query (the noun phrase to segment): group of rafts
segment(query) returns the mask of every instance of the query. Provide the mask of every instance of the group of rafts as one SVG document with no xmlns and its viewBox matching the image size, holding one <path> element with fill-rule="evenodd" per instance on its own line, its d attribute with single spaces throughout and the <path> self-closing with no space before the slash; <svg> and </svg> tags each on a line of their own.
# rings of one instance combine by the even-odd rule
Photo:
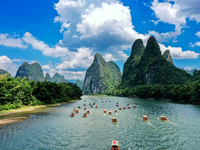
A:
<svg viewBox="0 0 200 150">
<path fill-rule="evenodd" d="M 112 150 L 119 150 L 119 142 L 115 140 L 113 142 L 112 140 L 111 149 Z M 74 117 L 75 116 L 75 112 L 78 113 L 79 113 L 79 110 L 82 107 L 78 106 L 79 109 L 75 109 L 77 108 L 74 108 L 72 113 L 71 113 L 70 117 Z M 88 109 L 87 111 L 86 107 L 84 107 L 85 112 L 83 114 L 83 118 L 86 118 L 88 113 L 89 114 L 90 114 L 90 110 Z M 112 118 L 112 122 L 115 124 L 119 123 L 118 122 L 117 118 L 116 117 L 116 116 Z M 163 121 L 168 121 L 166 117 L 162 115 L 158 118 Z M 146 114 L 145 116 L 144 114 L 143 119 L 146 123 L 147 121 L 148 123 L 149 119 Z M 95 101 L 92 105 L 90 102 L 89 104 L 92 109 L 94 104 L 95 106 L 95 102 L 97 102 L 95 99 Z M 107 111 L 105 108 L 103 111 L 104 115 L 105 113 L 106 115 Z M 109 110 L 108 115 L 112 115 L 112 111 L 110 111 Z M 130 109 L 131 107 L 129 105 L 129 103 L 127 104 L 128 106 L 127 108 Z M 116 109 L 115 108 L 114 113 L 117 113 L 118 110 Z M 118 101 L 116 104 L 117 108 L 119 105 Z M 120 108 L 119 106 L 119 110 L 122 110 L 121 106 Z M 136 108 L 135 104 L 133 107 L 134 108 Z M 125 105 L 123 108 L 124 109 L 126 109 Z M 95 108 L 98 108 L 97 104 Z M 82 105 L 84 106 L 86 106 L 86 104 Z M 83 101 L 86 102 L 86 100 Z M 109 102 L 111 102 L 110 100 Z"/>
<path fill-rule="evenodd" d="M 166 117 L 162 115 L 158 118 L 163 121 L 168 121 Z M 148 122 L 149 120 L 149 119 L 146 114 L 145 116 L 144 114 L 143 119 L 144 121 Z"/>
</svg>

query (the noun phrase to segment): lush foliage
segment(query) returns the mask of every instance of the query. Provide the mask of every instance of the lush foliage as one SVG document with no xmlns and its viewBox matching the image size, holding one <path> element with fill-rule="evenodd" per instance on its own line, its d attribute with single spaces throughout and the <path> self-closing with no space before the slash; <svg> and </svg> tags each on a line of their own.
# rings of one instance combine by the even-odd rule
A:
<svg viewBox="0 0 200 150">
<path fill-rule="evenodd" d="M 190 83 L 175 85 L 176 84 L 169 85 L 153 84 L 141 85 L 133 87 L 128 87 L 124 89 L 113 90 L 112 93 L 108 93 L 108 94 L 116 96 L 134 97 L 145 98 L 152 98 L 156 99 L 161 100 L 165 99 L 174 101 L 175 102 L 182 102 L 187 103 L 200 104 L 200 83 L 196 82 L 188 82 Z"/>
<path fill-rule="evenodd" d="M 123 88 L 129 86 L 143 85 L 151 83 L 160 84 L 168 84 L 166 85 L 175 84 L 182 84 L 186 82 L 190 77 L 191 75 L 180 69 L 174 66 L 171 62 L 167 61 L 165 57 L 162 55 L 158 44 L 155 38 L 154 37 L 150 37 L 147 43 L 145 50 L 142 46 L 142 41 L 138 41 L 137 39 L 133 45 L 131 55 L 126 62 L 124 66 L 123 77 L 122 83 L 121 86 Z M 140 52 L 141 56 L 136 52 Z M 135 59 L 138 58 L 139 55 L 141 59 Z M 169 53 L 169 51 L 167 55 L 171 55 Z"/>
<path fill-rule="evenodd" d="M 105 94 L 105 92 L 110 91 L 111 91 L 116 88 L 115 87 L 119 85 L 121 79 L 121 75 L 120 68 L 113 62 L 112 61 L 108 62 L 105 61 L 99 53 L 95 54 L 94 60 L 90 67 L 87 69 L 86 74 L 84 81 L 83 90 L 83 94 Z"/>
<path fill-rule="evenodd" d="M 24 62 L 19 68 L 16 74 L 15 78 L 20 77 L 23 79 L 24 77 L 27 78 L 28 76 L 29 80 L 41 81 L 44 81 L 45 80 L 44 78 L 43 71 L 39 63 L 36 62 L 32 64 L 28 64 L 27 62 Z"/>
<path fill-rule="evenodd" d="M 12 76 L 6 77 L 8 75 L 4 74 L 6 75 L 0 75 L 0 110 L 7 109 L 13 109 L 21 107 L 25 105 L 33 105 L 50 104 L 60 102 L 66 102 L 71 100 L 78 99 L 82 96 L 82 92 L 80 88 L 75 84 L 69 83 L 61 83 L 57 84 L 52 82 L 40 82 L 30 81 L 26 78 L 21 79 L 19 76 L 15 80 Z"/>
</svg>

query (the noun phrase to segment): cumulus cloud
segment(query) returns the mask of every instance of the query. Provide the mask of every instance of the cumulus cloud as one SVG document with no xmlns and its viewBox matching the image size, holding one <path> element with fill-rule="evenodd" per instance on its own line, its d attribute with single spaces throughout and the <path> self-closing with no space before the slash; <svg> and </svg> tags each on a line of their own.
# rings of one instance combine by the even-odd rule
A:
<svg viewBox="0 0 200 150">
<path fill-rule="evenodd" d="M 55 8 L 59 15 L 55 17 L 55 21 L 61 23 L 61 31 L 64 24 L 71 24 L 67 27 L 67 31 L 63 31 L 63 37 L 62 44 L 70 49 L 83 47 L 87 47 L 97 52 L 98 51 L 111 53 L 111 50 L 114 49 L 130 48 L 132 43 L 135 39 L 140 38 L 144 39 L 149 35 L 140 34 L 134 30 L 134 27 L 131 20 L 130 9 L 117 1 L 118 0 L 96 0 L 98 1 L 84 0 L 73 1 L 71 0 L 60 0 L 56 5 L 55 3 Z"/>
<path fill-rule="evenodd" d="M 45 43 L 45 42 L 39 40 L 34 37 L 31 33 L 27 32 L 26 32 L 22 38 L 24 42 L 27 42 L 25 43 L 29 44 L 35 49 L 42 51 L 44 55 L 48 56 L 57 57 L 62 57 L 60 56 L 65 55 L 68 51 L 68 49 L 64 47 L 61 47 L 57 45 L 51 48 L 52 47 L 50 47 L 46 44 Z"/>
<path fill-rule="evenodd" d="M 151 9 L 154 10 L 156 16 L 159 20 L 160 21 L 167 23 L 176 25 L 179 24 L 184 24 L 186 23 L 185 16 L 183 16 L 179 14 L 180 8 L 180 6 L 176 4 L 173 5 L 169 2 L 158 2 L 158 0 L 154 0 L 152 3 Z"/>
<path fill-rule="evenodd" d="M 107 53 L 104 55 L 104 59 L 107 61 L 116 61 L 123 60 L 127 60 L 127 59 L 129 56 L 122 51 L 116 51 L 116 54 L 115 52 L 113 56 L 111 53 Z"/>
<path fill-rule="evenodd" d="M 175 38 L 182 33 L 181 30 L 186 24 L 187 23 L 187 19 L 191 20 L 195 20 L 198 24 L 200 21 L 200 8 L 199 10 L 200 5 L 199 0 L 189 0 L 191 1 L 185 0 L 166 0 L 163 2 L 159 2 L 158 0 L 154 0 L 152 3 L 151 9 L 153 10 L 155 14 L 158 19 L 157 21 L 153 21 L 157 23 L 161 21 L 162 22 L 170 24 L 175 25 L 175 29 L 176 30 L 165 33 L 160 33 L 153 31 L 150 32 L 151 35 L 153 35 L 162 42 L 163 41 L 167 39 Z"/>
<path fill-rule="evenodd" d="M 108 61 L 116 61 L 116 57 L 115 59 L 114 57 L 111 53 L 107 53 L 104 57 L 105 60 Z"/>
<path fill-rule="evenodd" d="M 0 56 L 0 69 L 3 69 L 7 71 L 13 76 L 15 76 L 18 68 L 17 69 L 17 65 L 13 63 L 13 61 L 9 58 L 7 56 L 3 55 L 4 56 Z"/>
<path fill-rule="evenodd" d="M 44 71 L 44 75 L 46 75 L 46 73 L 49 73 L 50 77 L 53 77 L 56 72 L 57 74 L 57 72 L 62 75 L 64 75 L 64 78 L 70 80 L 75 79 L 79 79 L 83 80 L 85 76 L 85 71 L 71 71 L 63 70 L 62 68 L 60 69 L 55 69 L 55 66 L 52 65 L 51 62 L 46 65 L 43 65 L 42 68 Z"/>
<path fill-rule="evenodd" d="M 62 69 L 77 68 L 77 67 L 80 68 L 85 68 L 89 67 L 89 66 L 92 62 L 93 61 L 92 50 L 88 49 L 90 48 L 86 48 L 82 47 L 84 48 L 80 48 L 76 49 L 79 51 L 75 52 L 66 53 L 68 54 L 64 56 L 62 58 L 62 63 L 58 64 L 56 67 L 56 69 Z"/>
<path fill-rule="evenodd" d="M 169 51 L 170 49 L 170 53 L 173 59 L 195 59 L 199 57 L 200 53 L 197 53 L 193 51 L 187 50 L 188 51 L 183 51 L 181 47 L 173 47 L 169 46 L 167 47 L 163 44 L 161 44 L 159 43 L 160 48 L 162 53 L 164 53 L 164 51 L 168 49 Z"/>
<path fill-rule="evenodd" d="M 189 0 L 191 1 L 185 0 L 167 0 L 163 2 L 159 2 L 158 0 L 154 0 L 152 3 L 151 9 L 155 12 L 156 15 L 160 22 L 161 21 L 167 23 L 176 25 L 179 24 L 186 24 L 186 19 L 189 18 L 190 20 L 194 20 L 198 23 L 200 22 L 200 18 L 199 13 L 200 15 L 200 8 L 199 10 L 200 5 L 199 0 Z"/>
<path fill-rule="evenodd" d="M 6 33 L 6 34 L 1 33 L 0 36 L 0 45 L 11 47 L 26 48 L 28 47 L 22 43 L 24 42 L 19 38 L 15 38 L 15 36 L 10 36 L 10 35 Z"/>
</svg>

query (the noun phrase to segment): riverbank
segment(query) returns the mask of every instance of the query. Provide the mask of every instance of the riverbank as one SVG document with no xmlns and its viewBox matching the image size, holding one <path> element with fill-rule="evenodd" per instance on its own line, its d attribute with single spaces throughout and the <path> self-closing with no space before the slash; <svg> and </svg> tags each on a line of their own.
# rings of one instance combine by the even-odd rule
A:
<svg viewBox="0 0 200 150">
<path fill-rule="evenodd" d="M 26 116 L 27 117 L 15 117 L 15 115 L 13 114 L 19 113 L 35 111 L 33 110 L 46 107 L 54 107 L 63 105 L 78 101 L 79 100 L 72 100 L 72 101 L 60 103 L 54 104 L 45 105 L 31 106 L 26 106 L 21 108 L 8 110 L 4 110 L 0 112 L 0 116 L 6 116 L 5 118 L 1 119 L 0 120 L 0 126 L 2 126 L 13 123 L 21 121 L 25 121 L 23 120 L 30 118 Z"/>
</svg>

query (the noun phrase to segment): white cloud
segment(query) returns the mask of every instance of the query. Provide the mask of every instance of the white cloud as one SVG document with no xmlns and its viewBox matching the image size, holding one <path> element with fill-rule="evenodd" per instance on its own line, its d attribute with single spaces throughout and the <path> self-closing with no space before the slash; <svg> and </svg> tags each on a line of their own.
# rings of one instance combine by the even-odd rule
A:
<svg viewBox="0 0 200 150">
<path fill-rule="evenodd" d="M 182 33 L 181 29 L 186 26 L 187 20 L 187 19 L 191 20 L 195 20 L 198 24 L 200 21 L 200 5 L 199 0 L 189 0 L 191 1 L 185 0 L 166 0 L 163 2 L 159 2 L 158 0 L 154 0 L 152 3 L 151 9 L 153 10 L 155 14 L 158 19 L 157 21 L 154 21 L 155 23 L 162 22 L 170 24 L 175 25 L 175 30 L 173 31 L 168 32 L 164 33 L 160 33 L 153 31 L 150 32 L 150 34 L 155 36 L 160 42 L 167 40 L 165 39 L 169 39 L 173 38 L 176 39 L 176 37 Z"/>
<path fill-rule="evenodd" d="M 200 22 L 200 8 L 199 10 L 200 5 L 199 0 L 166 0 L 163 2 L 158 2 L 158 0 L 154 0 L 152 3 L 151 9 L 154 11 L 158 19 L 163 22 L 176 25 L 179 24 L 186 24 L 186 19 L 188 18 L 191 20 L 195 20 L 197 23 Z"/>
<path fill-rule="evenodd" d="M 27 32 L 26 32 L 22 38 L 24 42 L 27 42 L 25 43 L 29 44 L 35 49 L 42 51 L 45 56 L 60 57 L 63 55 L 65 55 L 68 51 L 68 49 L 64 47 L 61 47 L 57 45 L 51 48 L 46 44 L 42 41 L 37 40 L 31 33 Z"/>
<path fill-rule="evenodd" d="M 200 39 L 200 31 L 198 31 L 195 35 L 199 37 Z"/>
<path fill-rule="evenodd" d="M 44 65 L 43 64 L 42 69 L 48 70 L 51 70 L 51 67 L 48 65 Z"/>
<path fill-rule="evenodd" d="M 76 79 L 84 80 L 85 75 L 85 71 L 75 71 L 77 72 L 73 71 L 65 71 L 61 70 L 57 72 L 60 74 L 64 74 L 64 78 L 69 80 Z"/>
<path fill-rule="evenodd" d="M 181 34 L 181 28 L 178 24 L 175 28 L 175 31 L 172 31 L 164 33 L 159 33 L 155 31 L 149 31 L 149 34 L 153 36 L 155 36 L 155 37 L 159 42 L 163 42 L 167 40 L 168 39 L 172 39 L 173 38 L 175 42 L 176 37 Z"/>
<path fill-rule="evenodd" d="M 105 60 L 108 61 L 116 61 L 116 57 L 115 59 L 114 57 L 111 53 L 107 53 L 104 57 Z"/>
<path fill-rule="evenodd" d="M 70 49 L 76 49 L 82 47 L 87 47 L 93 50 L 94 53 L 101 51 L 103 53 L 107 52 L 108 53 L 112 53 L 112 49 L 117 49 L 117 50 L 126 48 L 130 48 L 133 41 L 138 38 L 142 38 L 143 40 L 149 35 L 140 34 L 133 29 L 134 27 L 132 24 L 131 18 L 130 11 L 129 7 L 124 6 L 123 4 L 116 0 L 98 0 L 94 1 L 90 0 L 80 0 L 76 1 L 68 0 L 61 0 L 56 4 L 54 4 L 59 16 L 55 17 L 55 21 L 61 23 L 61 30 L 64 23 L 70 24 L 67 30 L 63 32 L 63 37 L 62 44 Z"/>
<path fill-rule="evenodd" d="M 2 56 L 0 56 L 0 69 L 4 69 L 4 70 L 9 72 L 12 76 L 15 76 L 18 68 L 17 69 L 17 65 L 13 63 L 11 59 L 4 55 Z"/>
<path fill-rule="evenodd" d="M 15 36 L 13 36 L 13 37 L 6 33 L 6 34 L 1 33 L 0 36 L 0 45 L 11 47 L 26 48 L 28 47 L 22 43 L 24 42 L 19 38 L 15 38 Z"/>
<path fill-rule="evenodd" d="M 112 53 L 107 53 L 104 55 L 104 59 L 107 61 L 115 61 L 124 60 L 128 60 L 126 59 L 130 56 L 126 55 L 123 51 L 115 51 L 117 52 L 113 54 L 117 54 L 115 55 L 110 54 Z"/>
<path fill-rule="evenodd" d="M 151 9 L 154 10 L 156 17 L 159 18 L 159 22 L 160 21 L 171 24 L 177 25 L 181 24 L 185 24 L 186 23 L 185 16 L 179 15 L 180 7 L 181 6 L 174 4 L 173 6 L 171 3 L 167 2 L 158 2 L 158 0 L 154 0 L 152 3 Z"/>
<path fill-rule="evenodd" d="M 200 41 L 197 41 L 197 42 L 193 44 L 191 42 L 190 45 L 191 47 L 200 46 Z"/>
<path fill-rule="evenodd" d="M 88 48 L 86 48 L 82 47 L 84 48 L 80 48 L 76 49 L 79 51 L 75 52 L 71 52 L 66 55 L 62 57 L 62 60 L 63 62 L 57 65 L 56 68 L 57 69 L 62 69 L 77 68 L 77 67 L 82 68 L 86 68 L 91 64 L 93 60 L 93 56 L 91 54 L 92 52 L 93 51 Z"/>
<path fill-rule="evenodd" d="M 162 53 L 164 53 L 164 51 L 168 49 L 169 51 L 170 49 L 170 53 L 173 59 L 195 59 L 199 57 L 200 53 L 197 53 L 193 51 L 187 50 L 188 51 L 183 51 L 181 47 L 173 47 L 169 46 L 167 47 L 163 44 L 159 44 L 160 48 Z"/>
<path fill-rule="evenodd" d="M 79 79 L 83 80 L 85 76 L 85 71 L 68 71 L 60 69 L 55 69 L 53 65 L 50 63 L 46 65 L 41 66 L 43 67 L 41 68 L 44 69 L 44 75 L 46 75 L 46 73 L 49 73 L 50 77 L 53 77 L 56 72 L 57 74 L 57 71 L 60 75 L 64 75 L 64 78 L 69 80 L 74 79 Z"/>
<path fill-rule="evenodd" d="M 12 59 L 13 62 L 17 62 L 24 61 L 22 59 Z"/>
<path fill-rule="evenodd" d="M 70 23 L 63 23 L 61 27 L 60 32 L 61 34 L 66 28 L 67 30 L 70 26 Z"/>
</svg>

